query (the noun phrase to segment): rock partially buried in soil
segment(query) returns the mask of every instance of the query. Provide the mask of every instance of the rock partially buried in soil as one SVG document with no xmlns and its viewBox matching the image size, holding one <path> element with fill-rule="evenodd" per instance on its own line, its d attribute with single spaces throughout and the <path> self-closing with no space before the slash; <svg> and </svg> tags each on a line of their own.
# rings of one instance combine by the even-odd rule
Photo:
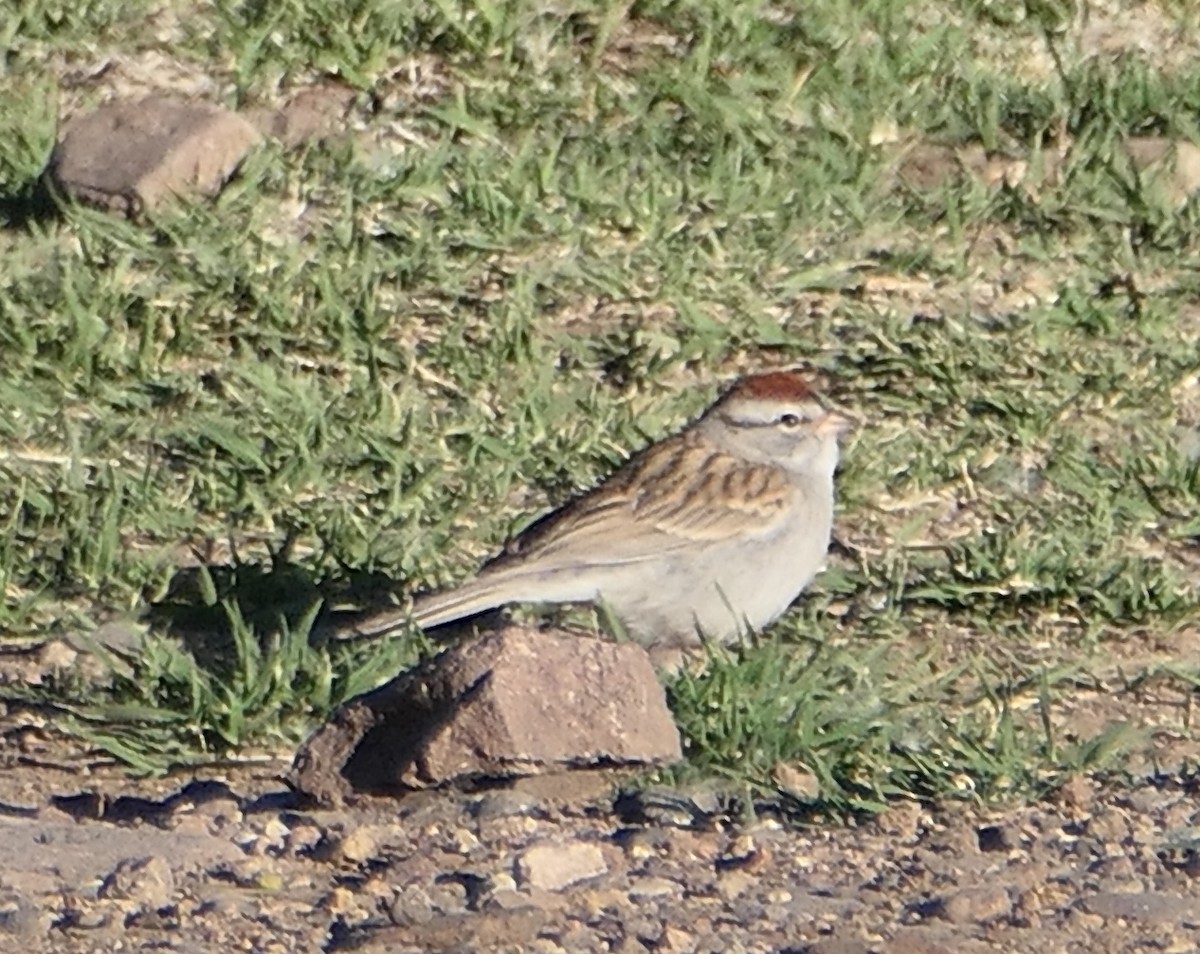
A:
<svg viewBox="0 0 1200 954">
<path fill-rule="evenodd" d="M 299 749 L 287 781 L 298 790 L 325 804 L 338 804 L 352 792 L 385 793 L 481 779 L 510 778 L 600 765 L 641 766 L 672 763 L 682 757 L 679 736 L 648 655 L 640 646 L 551 634 L 513 627 L 464 641 L 418 669 L 342 706 Z"/>
<path fill-rule="evenodd" d="M 1163 137 L 1130 137 L 1122 145 L 1133 166 L 1143 174 L 1146 181 L 1165 203 L 1171 206 L 1181 206 L 1200 189 L 1200 148 L 1190 142 L 1173 140 Z"/>
<path fill-rule="evenodd" d="M 119 100 L 68 122 L 51 157 L 49 174 L 59 189 L 71 197 L 132 216 L 156 206 L 171 196 L 192 194 L 215 195 L 262 136 L 255 127 L 238 115 L 214 105 L 190 102 L 166 96 L 152 96 L 139 100 Z"/>
</svg>

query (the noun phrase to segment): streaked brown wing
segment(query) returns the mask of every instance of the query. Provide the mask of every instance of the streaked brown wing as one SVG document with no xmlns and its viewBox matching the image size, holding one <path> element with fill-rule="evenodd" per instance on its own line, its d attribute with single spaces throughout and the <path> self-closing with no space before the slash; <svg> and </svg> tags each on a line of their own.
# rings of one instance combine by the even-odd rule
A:
<svg viewBox="0 0 1200 954">
<path fill-rule="evenodd" d="M 749 463 L 718 451 L 688 433 L 649 448 L 626 464 L 590 493 L 533 523 L 507 546 L 504 552 L 488 565 L 488 571 L 537 562 L 542 570 L 569 565 L 628 563 L 651 558 L 706 540 L 718 540 L 739 532 L 751 535 L 768 535 L 785 517 L 791 495 L 795 492 L 781 468 Z"/>
</svg>

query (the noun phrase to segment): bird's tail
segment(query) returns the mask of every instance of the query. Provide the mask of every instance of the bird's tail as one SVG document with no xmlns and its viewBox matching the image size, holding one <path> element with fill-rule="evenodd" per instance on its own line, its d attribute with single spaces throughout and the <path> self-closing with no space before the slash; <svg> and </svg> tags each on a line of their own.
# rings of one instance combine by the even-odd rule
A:
<svg viewBox="0 0 1200 954">
<path fill-rule="evenodd" d="M 342 632 L 343 639 L 366 638 L 382 636 L 411 624 L 425 630 L 460 620 L 503 605 L 505 601 L 502 596 L 498 597 L 493 587 L 479 585 L 479 581 L 471 581 L 459 587 L 418 597 L 411 607 L 391 608 L 371 614 L 346 626 Z"/>
<path fill-rule="evenodd" d="M 423 630 L 468 618 L 504 605 L 509 601 L 503 590 L 496 587 L 493 580 L 476 579 L 450 590 L 431 593 L 418 598 L 412 607 L 412 619 Z"/>
</svg>

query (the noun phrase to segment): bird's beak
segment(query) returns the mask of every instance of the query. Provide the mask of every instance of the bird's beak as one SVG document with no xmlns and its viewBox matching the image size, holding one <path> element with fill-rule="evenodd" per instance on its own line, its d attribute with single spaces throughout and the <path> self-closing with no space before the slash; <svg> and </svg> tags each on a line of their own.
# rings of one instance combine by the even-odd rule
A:
<svg viewBox="0 0 1200 954">
<path fill-rule="evenodd" d="M 856 422 L 843 413 L 828 411 L 817 423 L 816 431 L 823 436 L 829 435 L 841 437 L 855 429 Z"/>
</svg>

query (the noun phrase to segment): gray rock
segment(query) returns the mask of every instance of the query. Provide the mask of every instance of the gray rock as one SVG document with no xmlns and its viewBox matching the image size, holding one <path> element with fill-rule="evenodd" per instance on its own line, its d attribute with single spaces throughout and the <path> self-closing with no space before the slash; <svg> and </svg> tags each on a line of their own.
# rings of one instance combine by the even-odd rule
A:
<svg viewBox="0 0 1200 954">
<path fill-rule="evenodd" d="M 608 867 L 601 849 L 597 845 L 584 843 L 570 843 L 566 844 L 544 843 L 528 848 L 516 859 L 515 868 L 518 881 L 523 885 L 550 891 L 558 891 L 584 880 L 606 874 Z"/>
<path fill-rule="evenodd" d="M 631 901 L 638 903 L 650 901 L 656 901 L 681 895 L 684 887 L 677 881 L 658 877 L 645 877 L 636 879 L 633 883 L 628 895 Z"/>
<path fill-rule="evenodd" d="M 479 822 L 484 823 L 500 819 L 531 814 L 538 808 L 538 799 L 527 793 L 509 790 L 500 790 L 485 794 L 473 807 L 473 815 Z"/>
<path fill-rule="evenodd" d="M 317 85 L 300 90 L 280 110 L 259 110 L 247 114 L 247 119 L 264 134 L 278 140 L 285 148 L 292 149 L 329 138 L 344 129 L 346 117 L 358 96 L 354 89 L 333 83 Z"/>
<path fill-rule="evenodd" d="M 1171 925 L 1184 920 L 1200 918 L 1200 905 L 1196 900 L 1165 892 L 1149 892 L 1137 894 L 1118 892 L 1104 892 L 1082 900 L 1080 907 L 1088 913 L 1105 918 L 1118 918 L 1150 925 Z"/>
<path fill-rule="evenodd" d="M 430 902 L 434 909 L 440 913 L 451 914 L 463 912 L 467 907 L 468 901 L 468 891 L 465 885 L 456 881 L 445 881 L 434 885 L 429 889 L 428 894 Z"/>
<path fill-rule="evenodd" d="M 425 924 L 431 921 L 435 914 L 432 901 L 424 887 L 417 885 L 410 885 L 402 889 L 397 893 L 388 910 L 392 922 L 398 925 L 414 925 Z"/>
<path fill-rule="evenodd" d="M 164 907 L 171 899 L 175 891 L 175 878 L 169 866 L 161 857 L 149 857 L 140 859 L 129 859 L 121 861 L 107 877 L 99 892 L 99 897 L 135 901 L 150 908 Z"/>
<path fill-rule="evenodd" d="M 60 190 L 72 197 L 132 216 L 161 204 L 171 196 L 194 194 L 216 194 L 261 137 L 258 131 L 239 115 L 213 105 L 189 102 L 165 96 L 153 96 L 138 100 L 118 100 L 67 123 L 50 159 L 49 175 Z"/>
<path fill-rule="evenodd" d="M 956 924 L 968 924 L 984 922 L 1007 915 L 1012 911 L 1012 901 L 1005 886 L 996 885 L 964 889 L 944 899 L 938 912 L 944 919 Z"/>
</svg>

